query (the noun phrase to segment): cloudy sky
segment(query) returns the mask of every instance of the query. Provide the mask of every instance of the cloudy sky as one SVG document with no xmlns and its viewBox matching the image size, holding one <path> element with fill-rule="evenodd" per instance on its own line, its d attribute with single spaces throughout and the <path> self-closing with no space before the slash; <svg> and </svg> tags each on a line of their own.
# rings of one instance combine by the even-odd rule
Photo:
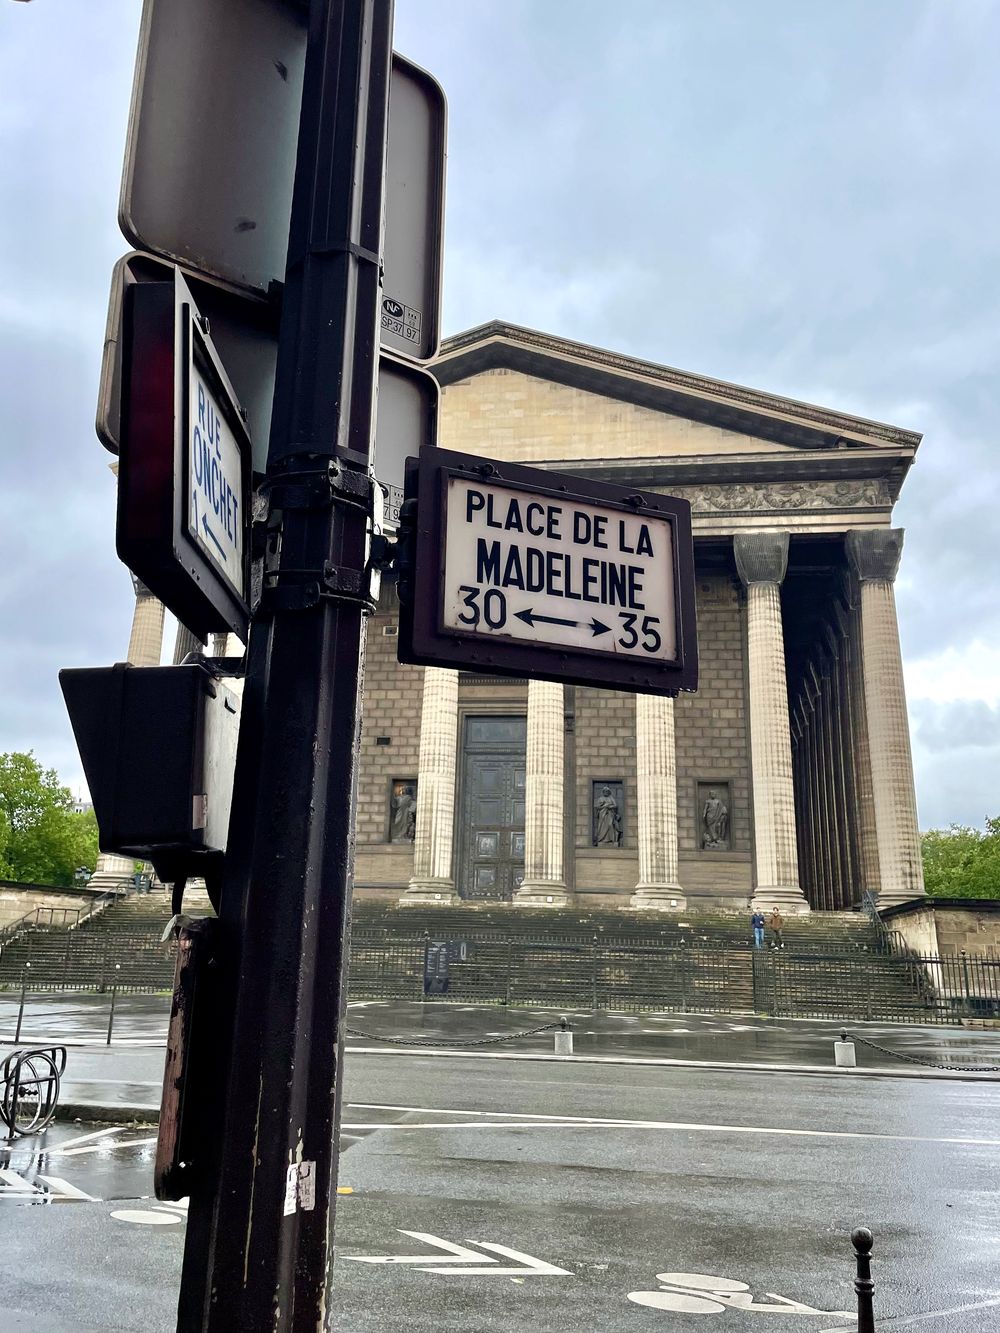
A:
<svg viewBox="0 0 1000 1333">
<path fill-rule="evenodd" d="M 437 75 L 449 95 L 450 127 L 445 302 L 446 333 L 496 318 L 920 430 L 926 437 L 896 513 L 908 535 L 898 594 L 923 827 L 1000 814 L 1000 573 L 997 367 L 1000 363 L 1000 83 L 1000 6 L 987 0 L 623 0 L 397 0 L 396 47 Z M 55 678 L 59 666 L 107 663 L 124 655 L 133 603 L 128 576 L 114 555 L 114 483 L 92 428 L 111 265 L 128 248 L 116 228 L 116 208 L 140 0 L 0 0 L 0 480 L 4 501 L 0 604 L 0 751 L 29 748 L 76 786 L 81 772 Z"/>
</svg>

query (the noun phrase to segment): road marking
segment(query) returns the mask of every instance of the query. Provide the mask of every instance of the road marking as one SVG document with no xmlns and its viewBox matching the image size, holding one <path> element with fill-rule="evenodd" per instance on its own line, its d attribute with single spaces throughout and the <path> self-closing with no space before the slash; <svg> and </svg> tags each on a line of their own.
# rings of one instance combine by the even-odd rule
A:
<svg viewBox="0 0 1000 1333">
<path fill-rule="evenodd" d="M 400 1233 L 434 1248 L 445 1251 L 445 1255 L 361 1256 L 342 1256 L 350 1261 L 374 1264 L 408 1264 L 418 1271 L 457 1276 L 478 1275 L 496 1276 L 559 1275 L 573 1276 L 571 1271 L 497 1243 L 467 1240 L 464 1246 L 427 1233 L 398 1229 Z M 498 1266 L 498 1260 L 481 1254 L 483 1250 L 514 1260 L 517 1266 Z M 467 1248 L 476 1245 L 478 1250 Z"/>
<path fill-rule="evenodd" d="M 25 1178 L 15 1171 L 9 1168 L 0 1168 L 0 1184 L 5 1187 L 0 1197 L 9 1197 L 14 1194 L 26 1197 L 40 1192 Z"/>
<path fill-rule="evenodd" d="M 0 1173 L 0 1198 L 43 1199 L 71 1200 L 97 1202 L 97 1199 L 58 1177 L 40 1174 L 36 1178 L 42 1182 L 45 1188 L 28 1180 L 18 1172 L 8 1168 L 1 1168 Z"/>
<path fill-rule="evenodd" d="M 103 1142 L 86 1146 L 71 1148 L 67 1150 L 59 1148 L 50 1151 L 47 1155 L 53 1157 L 81 1155 L 108 1150 L 114 1151 L 157 1143 L 157 1136 L 139 1139 L 121 1140 L 112 1143 Z"/>
<path fill-rule="evenodd" d="M 47 1156 L 57 1152 L 63 1152 L 68 1149 L 95 1140 L 118 1134 L 124 1132 L 124 1127 L 117 1126 L 96 1131 L 63 1142 L 51 1149 L 43 1149 L 40 1154 Z"/>
<path fill-rule="evenodd" d="M 95 1197 L 72 1185 L 61 1177 L 39 1174 L 37 1178 L 43 1182 L 58 1197 L 62 1199 L 94 1202 L 98 1201 Z"/>
<path fill-rule="evenodd" d="M 947 1144 L 970 1146 L 1000 1146 L 1000 1139 L 920 1136 L 854 1131 L 842 1131 L 683 1122 L 654 1121 L 595 1117 L 575 1117 L 512 1112 L 493 1112 L 463 1109 L 351 1103 L 348 1109 L 365 1109 L 482 1117 L 501 1121 L 491 1126 L 495 1128 L 565 1128 L 590 1127 L 650 1129 L 740 1134 Z M 436 1123 L 378 1122 L 374 1124 L 343 1124 L 345 1130 L 410 1129 L 487 1128 L 482 1121 Z"/>
<path fill-rule="evenodd" d="M 881 1327 L 888 1329 L 914 1325 L 957 1313 L 979 1310 L 1000 1306 L 1000 1299 L 990 1299 L 984 1301 L 961 1305 L 957 1307 L 900 1317 L 890 1317 L 881 1321 Z"/>
</svg>

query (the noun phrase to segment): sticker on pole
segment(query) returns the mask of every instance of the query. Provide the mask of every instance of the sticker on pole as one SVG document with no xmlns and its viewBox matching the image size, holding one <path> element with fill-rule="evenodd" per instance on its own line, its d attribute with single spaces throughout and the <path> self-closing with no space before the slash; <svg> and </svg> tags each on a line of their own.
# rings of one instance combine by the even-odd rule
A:
<svg viewBox="0 0 1000 1333">
<path fill-rule="evenodd" d="M 693 557 L 689 503 L 680 499 L 431 448 L 407 464 L 406 496 L 416 499 L 415 568 L 402 582 L 399 660 L 668 695 L 697 687 Z"/>
</svg>

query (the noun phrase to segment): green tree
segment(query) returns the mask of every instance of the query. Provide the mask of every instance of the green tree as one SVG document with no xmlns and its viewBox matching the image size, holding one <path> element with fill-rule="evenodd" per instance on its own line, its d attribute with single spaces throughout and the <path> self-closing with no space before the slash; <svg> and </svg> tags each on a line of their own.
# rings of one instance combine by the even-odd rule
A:
<svg viewBox="0 0 1000 1333">
<path fill-rule="evenodd" d="M 60 783 L 54 770 L 41 768 L 32 752 L 0 754 L 0 874 L 15 881 L 71 886 L 77 866 L 95 867 L 98 850 L 97 826 L 92 812 L 74 813 L 71 791 Z"/>
<path fill-rule="evenodd" d="M 952 824 L 948 830 L 931 830 L 921 836 L 925 884 L 928 894 L 937 897 L 958 897 L 1000 899 L 1000 817 L 987 818 L 985 830 Z"/>
</svg>

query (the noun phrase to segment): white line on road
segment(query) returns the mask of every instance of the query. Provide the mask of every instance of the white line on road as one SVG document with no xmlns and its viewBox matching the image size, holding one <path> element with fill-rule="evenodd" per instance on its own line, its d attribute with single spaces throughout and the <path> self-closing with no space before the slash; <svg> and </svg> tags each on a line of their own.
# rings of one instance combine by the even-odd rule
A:
<svg viewBox="0 0 1000 1333">
<path fill-rule="evenodd" d="M 81 1155 L 108 1150 L 114 1151 L 157 1143 L 157 1136 L 147 1138 L 124 1140 L 120 1140 L 112 1143 L 104 1142 L 91 1145 L 67 1149 L 58 1148 L 50 1151 L 46 1156 L 53 1157 L 60 1157 Z"/>
<path fill-rule="evenodd" d="M 43 1155 L 51 1155 L 56 1152 L 60 1152 L 94 1140 L 111 1136 L 124 1132 L 124 1128 L 120 1126 L 108 1127 L 62 1142 L 55 1148 L 42 1150 Z"/>
<path fill-rule="evenodd" d="M 59 1177 L 39 1174 L 37 1178 L 41 1181 L 60 1198 L 93 1202 L 99 1200 Z"/>
<path fill-rule="evenodd" d="M 570 1117 L 532 1113 L 471 1111 L 451 1108 L 411 1107 L 350 1103 L 348 1109 L 366 1109 L 483 1117 L 491 1120 L 488 1126 L 485 1121 L 408 1123 L 404 1122 L 381 1122 L 373 1124 L 344 1123 L 341 1128 L 351 1131 L 385 1129 L 514 1128 L 584 1128 L 588 1127 L 650 1129 L 742 1134 L 927 1143 L 1000 1147 L 1000 1139 L 949 1136 L 945 1137 L 907 1135 L 870 1132 L 807 1129 L 591 1117 Z M 506 1117 L 497 1123 L 496 1117 Z"/>
<path fill-rule="evenodd" d="M 941 1310 L 900 1317 L 890 1317 L 881 1321 L 880 1327 L 887 1329 L 914 1325 L 957 1313 L 979 1310 L 1000 1306 L 1000 1299 L 990 1299 L 985 1301 L 966 1304 Z"/>
</svg>

